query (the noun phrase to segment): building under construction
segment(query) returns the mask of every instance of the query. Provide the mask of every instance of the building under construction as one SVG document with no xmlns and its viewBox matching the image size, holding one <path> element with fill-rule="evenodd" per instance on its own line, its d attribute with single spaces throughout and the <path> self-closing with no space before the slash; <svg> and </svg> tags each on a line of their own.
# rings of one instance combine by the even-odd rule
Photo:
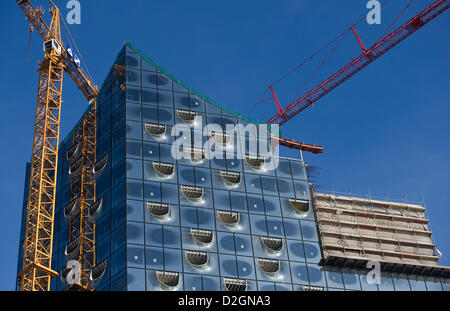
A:
<svg viewBox="0 0 450 311">
<path fill-rule="evenodd" d="M 245 132 L 209 131 L 198 148 L 193 139 L 197 126 L 220 125 L 223 129 L 230 125 L 260 125 L 258 121 L 227 108 L 178 79 L 130 43 L 123 46 L 99 90 L 79 70 L 72 52 L 42 30 L 42 35 L 48 47 L 46 54 L 49 66 L 58 66 L 58 56 L 67 64 L 59 69 L 69 72 L 90 104 L 70 134 L 60 141 L 53 141 L 54 148 L 39 149 L 49 130 L 44 118 L 36 118 L 35 144 L 32 161 L 27 165 L 18 262 L 17 290 L 140 290 L 207 290 L 211 291 L 278 290 L 300 291 L 351 290 L 441 291 L 450 289 L 450 268 L 439 265 L 439 253 L 433 240 L 423 204 L 317 192 L 310 180 L 308 166 L 303 159 L 291 159 L 251 152 L 252 138 Z M 330 91 L 355 73 L 356 66 L 364 67 L 396 44 L 416 31 L 448 8 L 448 1 L 438 1 L 425 10 L 353 61 L 351 66 L 320 87 L 321 91 Z M 270 126 L 256 138 L 263 141 L 270 152 L 278 145 L 320 154 L 324 148 L 282 139 Z M 313 93 L 282 109 L 272 88 L 279 113 L 266 124 L 283 123 L 324 95 Z M 17 1 L 33 25 L 40 25 L 40 17 L 27 0 Z M 173 145 L 180 138 L 179 127 L 188 130 L 192 139 L 174 153 Z M 38 105 L 55 108 L 61 94 L 57 92 L 51 99 L 38 99 Z M 374 264 L 380 266 L 379 277 L 375 282 L 367 276 Z M 55 188 L 42 189 L 43 177 L 55 182 Z M 212 145 L 221 156 L 209 157 L 205 146 Z M 244 148 L 239 152 L 229 148 L 236 141 L 243 141 Z M 57 152 L 56 159 L 44 154 L 50 149 Z M 59 125 L 51 132 L 58 138 Z"/>
</svg>

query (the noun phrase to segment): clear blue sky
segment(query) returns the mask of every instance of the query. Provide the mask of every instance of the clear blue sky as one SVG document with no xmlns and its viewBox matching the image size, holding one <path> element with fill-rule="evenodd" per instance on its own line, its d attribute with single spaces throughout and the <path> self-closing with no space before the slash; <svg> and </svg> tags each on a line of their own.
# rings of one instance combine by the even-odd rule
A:
<svg viewBox="0 0 450 311">
<path fill-rule="evenodd" d="M 326 146 L 324 155 L 305 154 L 306 161 L 321 169 L 316 183 L 339 191 L 365 194 L 370 190 L 373 195 L 383 196 L 387 191 L 391 198 L 425 199 L 434 237 L 444 255 L 440 264 L 450 265 L 450 237 L 448 193 L 450 186 L 450 77 L 450 13 L 446 12 L 317 103 L 314 108 L 299 115 L 282 127 L 283 136 Z M 347 0 L 213 1 L 80 0 L 82 7 L 81 25 L 69 26 L 97 84 L 101 84 L 124 42 L 129 41 L 183 81 L 233 109 L 247 113 L 268 85 L 329 41 L 366 13 L 365 0 Z M 14 290 L 25 166 L 31 155 L 37 83 L 37 60 L 42 57 L 42 41 L 36 32 L 33 36 L 30 61 L 27 61 L 28 25 L 15 0 L 2 1 L 0 13 L 1 70 L 0 81 L 1 94 L 0 133 L 2 142 L 0 184 L 2 206 L 0 210 L 0 290 Z M 64 87 L 61 135 L 65 137 L 87 106 L 84 99 L 66 74 Z M 384 31 L 409 0 L 396 0 L 382 9 L 382 25 L 361 24 L 357 29 L 368 47 Z M 359 54 L 359 47 L 350 34 L 316 78 L 317 82 Z M 314 70 L 315 66 L 306 66 L 276 87 L 283 105 L 291 100 Z M 267 102 L 258 105 L 252 116 L 266 121 L 275 111 L 274 105 Z M 425 7 L 431 0 L 417 0 L 405 15 L 410 17 Z M 67 15 L 66 0 L 56 0 L 63 14 Z M 31 0 L 35 4 L 48 5 L 45 0 Z M 293 151 L 287 150 L 284 155 L 297 156 Z"/>
</svg>

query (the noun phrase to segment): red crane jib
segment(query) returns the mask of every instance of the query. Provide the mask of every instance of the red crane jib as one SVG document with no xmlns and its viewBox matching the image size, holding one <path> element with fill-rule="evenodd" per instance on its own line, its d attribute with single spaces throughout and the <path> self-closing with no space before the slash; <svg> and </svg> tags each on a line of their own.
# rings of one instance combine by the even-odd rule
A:
<svg viewBox="0 0 450 311">
<path fill-rule="evenodd" d="M 450 4 L 450 0 L 438 0 L 395 30 L 385 36 L 355 59 L 305 94 L 291 103 L 285 108 L 280 110 L 279 104 L 277 108 L 278 113 L 266 122 L 269 124 L 277 123 L 281 125 L 283 124 L 313 104 L 328 93 L 344 82 L 395 46 L 414 33 L 423 26 L 438 16 L 449 8 Z"/>
</svg>

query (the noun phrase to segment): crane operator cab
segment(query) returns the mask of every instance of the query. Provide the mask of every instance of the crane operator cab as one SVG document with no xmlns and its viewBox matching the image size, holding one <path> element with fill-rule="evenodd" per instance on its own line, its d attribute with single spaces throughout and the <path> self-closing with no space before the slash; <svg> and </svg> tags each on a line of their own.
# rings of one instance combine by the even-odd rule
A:
<svg viewBox="0 0 450 311">
<path fill-rule="evenodd" d="M 43 44 L 43 48 L 45 53 L 51 53 L 52 50 L 56 51 L 56 53 L 61 54 L 61 47 L 59 43 L 54 39 L 52 39 L 45 41 Z"/>
</svg>

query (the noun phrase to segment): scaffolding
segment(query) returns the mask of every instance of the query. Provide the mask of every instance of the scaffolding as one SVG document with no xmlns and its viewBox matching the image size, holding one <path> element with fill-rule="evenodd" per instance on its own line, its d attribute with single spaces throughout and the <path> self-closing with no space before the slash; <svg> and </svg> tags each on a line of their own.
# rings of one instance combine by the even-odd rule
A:
<svg viewBox="0 0 450 311">
<path fill-rule="evenodd" d="M 450 274 L 450 268 L 438 266 L 439 254 L 433 242 L 424 205 L 372 199 L 370 192 L 367 198 L 351 196 L 338 195 L 333 192 L 329 194 L 315 192 L 312 188 L 314 210 L 320 239 L 322 258 L 321 264 L 357 267 L 362 267 L 369 261 L 380 261 L 383 270 L 443 276 Z"/>
</svg>

